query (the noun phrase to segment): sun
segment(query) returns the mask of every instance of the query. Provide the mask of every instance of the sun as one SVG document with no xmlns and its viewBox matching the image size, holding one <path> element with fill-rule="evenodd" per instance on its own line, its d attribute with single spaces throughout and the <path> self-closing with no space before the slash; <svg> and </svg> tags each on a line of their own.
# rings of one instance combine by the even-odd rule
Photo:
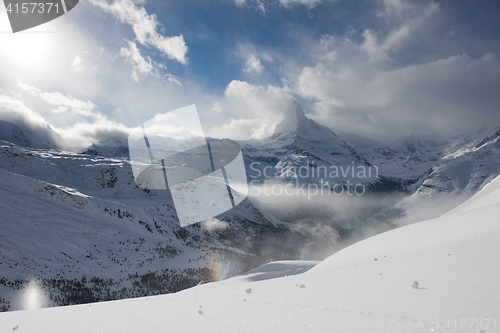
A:
<svg viewBox="0 0 500 333">
<path fill-rule="evenodd" d="M 38 66 L 42 66 L 51 52 L 50 33 L 45 33 L 33 31 L 27 31 L 14 34 L 0 34 L 0 56 L 10 64 L 24 66 L 31 68 Z"/>
<path fill-rule="evenodd" d="M 21 66 L 29 70 L 32 70 L 39 66 L 43 66 L 54 49 L 54 33 L 46 32 L 43 26 L 34 27 L 26 31 L 16 33 L 12 33 L 8 18 L 5 13 L 0 13 L 0 59 L 15 67 Z"/>
</svg>

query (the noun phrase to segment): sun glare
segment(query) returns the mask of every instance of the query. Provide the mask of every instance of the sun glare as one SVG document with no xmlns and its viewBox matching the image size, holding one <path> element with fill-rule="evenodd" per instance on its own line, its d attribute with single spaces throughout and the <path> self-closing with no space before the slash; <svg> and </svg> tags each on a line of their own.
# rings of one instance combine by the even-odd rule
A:
<svg viewBox="0 0 500 333">
<path fill-rule="evenodd" d="M 44 301 L 45 297 L 44 293 L 41 289 L 36 281 L 31 281 L 23 292 L 23 309 L 33 309 L 42 308 L 44 305 Z"/>
<path fill-rule="evenodd" d="M 31 69 L 38 66 L 42 66 L 47 59 L 47 58 L 53 50 L 51 46 L 51 33 L 47 33 L 33 29 L 25 32 L 21 32 L 14 34 L 0 34 L 0 56 L 11 65 L 24 66 Z"/>
<path fill-rule="evenodd" d="M 54 38 L 54 33 L 48 32 L 46 27 L 42 25 L 32 28 L 28 30 L 16 33 L 12 33 L 9 21 L 5 12 L 0 12 L 0 59 L 11 66 L 20 67 L 34 71 L 38 67 L 43 66 L 52 52 L 54 52 L 54 46 L 52 42 Z"/>
</svg>

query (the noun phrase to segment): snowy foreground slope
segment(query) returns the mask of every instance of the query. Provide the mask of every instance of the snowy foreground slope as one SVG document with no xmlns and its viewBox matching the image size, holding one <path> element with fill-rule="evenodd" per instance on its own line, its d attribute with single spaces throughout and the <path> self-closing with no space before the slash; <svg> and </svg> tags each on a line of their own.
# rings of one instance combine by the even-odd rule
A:
<svg viewBox="0 0 500 333">
<path fill-rule="evenodd" d="M 315 266 L 315 262 L 280 262 L 272 263 L 228 280 L 206 284 L 174 294 L 136 299 L 54 308 L 0 313 L 0 331 L 33 332 L 340 332 L 348 331 L 371 332 L 406 332 L 410 331 L 437 332 L 487 332 L 500 330 L 500 264 L 497 256 L 500 252 L 500 223 L 498 215 L 500 208 L 500 178 L 496 178 L 471 199 L 442 217 L 393 230 L 367 239 L 338 252 Z M 419 288 L 410 288 L 414 280 L 419 282 Z"/>
</svg>

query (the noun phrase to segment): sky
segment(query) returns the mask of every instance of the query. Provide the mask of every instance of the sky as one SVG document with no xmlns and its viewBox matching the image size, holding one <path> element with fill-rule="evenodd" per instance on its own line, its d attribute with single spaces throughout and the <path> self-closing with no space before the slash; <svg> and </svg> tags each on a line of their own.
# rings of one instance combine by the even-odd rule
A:
<svg viewBox="0 0 500 333">
<path fill-rule="evenodd" d="M 125 136 L 131 129 L 160 114 L 196 103 L 206 135 L 240 140 L 268 137 L 297 100 L 308 117 L 328 127 L 351 143 L 368 142 L 386 143 L 402 140 L 413 132 L 467 133 L 485 125 L 492 127 L 500 127 L 500 19 L 500 1 L 303 0 L 81 0 L 74 9 L 62 17 L 24 32 L 12 34 L 4 5 L 0 6 L 0 119 L 16 123 L 49 125 L 64 138 L 68 149 L 77 150 L 110 136 Z"/>
</svg>

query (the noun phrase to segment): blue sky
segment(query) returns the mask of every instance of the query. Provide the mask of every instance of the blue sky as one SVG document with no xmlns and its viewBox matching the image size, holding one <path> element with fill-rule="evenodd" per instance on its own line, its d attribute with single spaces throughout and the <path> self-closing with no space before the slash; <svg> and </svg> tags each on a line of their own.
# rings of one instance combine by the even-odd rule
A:
<svg viewBox="0 0 500 333">
<path fill-rule="evenodd" d="M 4 7 L 0 7 L 0 118 L 11 122 L 47 123 L 62 135 L 72 147 L 81 147 L 111 135 L 125 135 L 132 128 L 160 113 L 196 103 L 207 135 L 237 139 L 260 138 L 269 136 L 295 100 L 299 102 L 308 116 L 329 127 L 348 140 L 388 141 L 402 138 L 412 132 L 467 132 L 483 125 L 499 126 L 500 50 L 500 3 L 496 1 L 415 1 L 383 0 L 364 1 L 294 0 L 196 0 L 189 1 L 130 0 L 81 0 L 78 6 L 65 16 L 23 33 L 11 34 Z"/>
</svg>

